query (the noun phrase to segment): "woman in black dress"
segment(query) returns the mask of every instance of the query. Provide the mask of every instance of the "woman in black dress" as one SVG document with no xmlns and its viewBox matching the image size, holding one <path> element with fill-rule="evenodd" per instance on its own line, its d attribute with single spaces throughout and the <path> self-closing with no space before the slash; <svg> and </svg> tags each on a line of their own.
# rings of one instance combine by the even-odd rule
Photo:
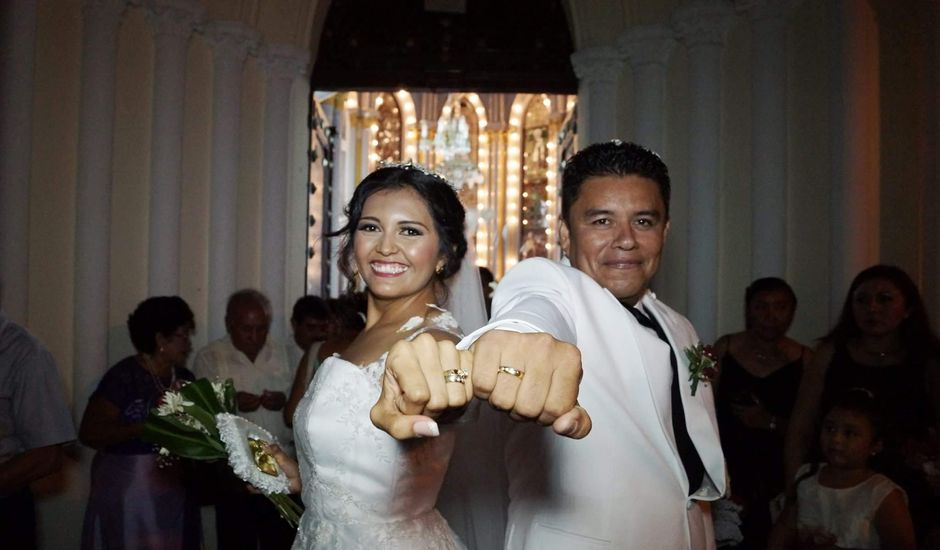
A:
<svg viewBox="0 0 940 550">
<path fill-rule="evenodd" d="M 743 541 L 737 548 L 764 548 L 771 525 L 769 503 L 785 486 L 783 467 L 783 441 L 804 365 L 810 360 L 812 354 L 809 348 L 785 336 L 794 318 L 797 301 L 795 294 L 786 282 L 778 278 L 763 278 L 755 281 L 747 288 L 745 296 L 745 331 L 723 336 L 714 344 L 720 361 L 720 377 L 716 382 L 716 409 L 723 447 L 731 480 L 732 500 L 743 507 L 741 514 Z"/>
</svg>

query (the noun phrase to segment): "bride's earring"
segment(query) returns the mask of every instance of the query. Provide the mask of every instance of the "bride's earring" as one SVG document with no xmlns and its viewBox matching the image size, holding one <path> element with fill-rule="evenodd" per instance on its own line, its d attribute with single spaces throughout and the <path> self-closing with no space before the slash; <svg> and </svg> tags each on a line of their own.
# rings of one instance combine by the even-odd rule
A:
<svg viewBox="0 0 940 550">
<path fill-rule="evenodd" d="M 361 274 L 358 270 L 353 274 L 352 286 L 356 292 L 361 292 L 365 291 L 367 287 Z"/>
<path fill-rule="evenodd" d="M 568 255 L 570 240 L 569 228 L 565 222 L 561 221 L 559 224 L 558 233 L 558 237 L 556 244 L 560 252 L 559 262 L 564 265 L 569 266 L 571 265 L 570 259 Z"/>
</svg>

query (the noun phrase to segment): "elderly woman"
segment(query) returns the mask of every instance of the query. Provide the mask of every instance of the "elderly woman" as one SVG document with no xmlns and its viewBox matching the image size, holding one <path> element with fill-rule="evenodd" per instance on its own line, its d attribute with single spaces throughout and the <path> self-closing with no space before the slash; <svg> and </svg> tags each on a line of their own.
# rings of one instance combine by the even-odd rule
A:
<svg viewBox="0 0 940 550">
<path fill-rule="evenodd" d="M 201 545 L 198 509 L 184 485 L 182 464 L 177 463 L 159 465 L 155 446 L 140 440 L 144 422 L 150 410 L 158 405 L 165 392 L 194 377 L 184 366 L 192 347 L 190 339 L 195 327 L 193 313 L 185 301 L 175 296 L 150 298 L 140 303 L 128 319 L 127 326 L 137 353 L 118 362 L 107 371 L 90 399 L 81 422 L 79 437 L 82 443 L 97 450 L 91 469 L 91 486 L 82 537 L 82 549 L 113 548 L 180 549 L 197 548 Z"/>
<path fill-rule="evenodd" d="M 803 368 L 811 358 L 811 349 L 786 336 L 793 320 L 798 300 L 791 287 L 782 279 L 770 277 L 756 280 L 745 290 L 745 331 L 722 336 L 715 345 L 721 365 L 717 388 L 716 411 L 724 450 L 732 483 L 732 499 L 744 507 L 741 528 L 745 540 L 737 548 L 764 548 L 771 525 L 768 503 L 784 489 L 783 444 L 786 426 L 792 410 Z"/>
<path fill-rule="evenodd" d="M 940 341 L 931 329 L 922 298 L 915 284 L 903 270 L 891 265 L 875 265 L 860 272 L 852 282 L 837 324 L 820 342 L 815 357 L 803 375 L 790 428 L 787 435 L 786 466 L 791 480 L 801 462 L 813 457 L 813 447 L 820 411 L 843 391 L 861 387 L 873 395 L 885 416 L 884 448 L 875 464 L 877 470 L 887 475 L 907 492 L 915 525 L 921 535 L 930 521 L 930 495 L 924 478 L 928 457 L 937 455 L 931 435 L 940 422 L 940 403 L 938 399 L 940 360 Z"/>
</svg>

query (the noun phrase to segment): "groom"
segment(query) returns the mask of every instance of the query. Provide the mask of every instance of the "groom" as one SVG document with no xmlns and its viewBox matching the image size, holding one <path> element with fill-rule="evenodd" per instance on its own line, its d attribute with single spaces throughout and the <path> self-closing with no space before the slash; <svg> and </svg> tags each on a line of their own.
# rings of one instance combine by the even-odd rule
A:
<svg viewBox="0 0 940 550">
<path fill-rule="evenodd" d="M 617 141 L 587 147 L 569 160 L 563 172 L 561 246 L 572 267 L 539 258 L 521 262 L 504 277 L 494 296 L 492 322 L 463 340 L 473 353 L 472 385 L 474 394 L 517 420 L 534 420 L 570 437 L 560 437 L 532 422 L 514 423 L 505 442 L 510 501 L 505 547 L 509 549 L 632 548 L 706 549 L 715 547 L 708 502 L 722 496 L 726 489 L 725 466 L 719 443 L 711 386 L 704 381 L 693 396 L 686 350 L 699 342 L 689 321 L 655 298 L 648 286 L 658 267 L 669 224 L 670 183 L 667 168 L 658 156 L 643 147 Z M 463 403 L 455 382 L 442 384 L 429 364 L 445 370 L 453 368 L 453 354 L 417 341 L 389 355 L 383 394 L 372 413 L 375 424 L 399 438 L 433 434 L 437 426 L 426 417 Z"/>
</svg>

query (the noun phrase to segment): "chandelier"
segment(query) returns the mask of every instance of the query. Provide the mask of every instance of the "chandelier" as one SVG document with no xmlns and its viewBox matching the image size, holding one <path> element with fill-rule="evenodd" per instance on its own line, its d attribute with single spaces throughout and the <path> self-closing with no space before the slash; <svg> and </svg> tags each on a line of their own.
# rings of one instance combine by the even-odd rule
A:
<svg viewBox="0 0 940 550">
<path fill-rule="evenodd" d="M 483 182 L 483 175 L 479 170 L 477 165 L 471 158 L 471 147 L 469 139 L 469 127 L 465 117 L 459 114 L 455 116 L 451 109 L 445 109 L 442 117 L 438 120 L 436 129 L 433 139 L 429 139 L 429 130 L 426 121 L 421 121 L 419 148 L 424 153 L 434 153 L 436 160 L 433 168 L 443 175 L 458 191 L 465 188 L 474 186 Z"/>
</svg>

